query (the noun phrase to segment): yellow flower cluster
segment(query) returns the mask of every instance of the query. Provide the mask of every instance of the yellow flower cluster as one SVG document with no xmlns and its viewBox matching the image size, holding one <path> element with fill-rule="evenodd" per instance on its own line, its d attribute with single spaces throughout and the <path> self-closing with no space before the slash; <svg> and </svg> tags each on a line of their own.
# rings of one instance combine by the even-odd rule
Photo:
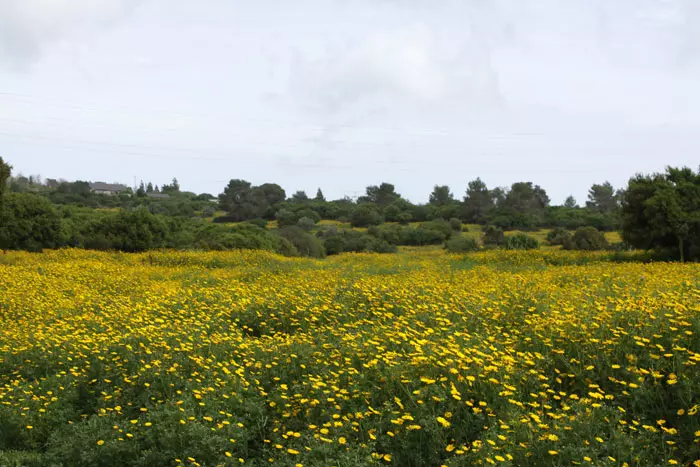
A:
<svg viewBox="0 0 700 467">
<path fill-rule="evenodd" d="M 691 464 L 700 458 L 700 266 L 693 264 L 607 262 L 600 254 L 550 251 L 518 252 L 482 252 L 463 257 L 435 251 L 411 251 L 393 255 L 349 254 L 325 260 L 290 259 L 263 252 L 113 254 L 67 250 L 40 254 L 10 253 L 0 258 L 0 433 L 0 462 L 4 451 L 24 451 L 57 459 L 82 451 L 84 466 L 97 456 L 116 456 L 114 465 L 238 465 L 253 462 L 282 462 L 289 465 L 477 465 L 606 465 Z"/>
</svg>

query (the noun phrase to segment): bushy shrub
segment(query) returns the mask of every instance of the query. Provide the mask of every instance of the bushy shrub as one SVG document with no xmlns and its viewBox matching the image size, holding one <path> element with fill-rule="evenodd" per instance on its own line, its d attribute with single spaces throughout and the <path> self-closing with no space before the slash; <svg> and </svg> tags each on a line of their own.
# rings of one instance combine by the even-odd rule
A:
<svg viewBox="0 0 700 467">
<path fill-rule="evenodd" d="M 558 227 L 548 232 L 546 239 L 550 245 L 562 245 L 571 240 L 571 234 L 568 230 Z"/>
<path fill-rule="evenodd" d="M 350 222 L 353 227 L 367 227 L 373 225 L 378 225 L 383 223 L 384 219 L 381 215 L 376 207 L 372 204 L 363 204 L 356 207 L 353 211 L 350 217 Z"/>
<path fill-rule="evenodd" d="M 169 234 L 169 228 L 163 217 L 153 214 L 145 208 L 139 208 L 131 211 L 121 211 L 115 216 L 106 217 L 89 227 L 89 231 L 84 233 L 85 247 L 90 249 L 113 250 L 128 252 L 140 252 L 165 247 L 167 238 Z"/>
<path fill-rule="evenodd" d="M 564 244 L 564 249 L 571 250 L 603 250 L 609 247 L 608 242 L 603 233 L 594 228 L 595 227 L 582 227 L 576 230 L 576 231 L 569 241 Z"/>
<path fill-rule="evenodd" d="M 309 208 L 306 208 L 296 212 L 297 218 L 301 219 L 305 217 L 310 219 L 313 220 L 314 224 L 318 223 L 321 220 L 321 216 L 315 211 Z"/>
<path fill-rule="evenodd" d="M 212 206 L 206 206 L 200 210 L 199 215 L 200 217 L 205 218 L 209 218 L 214 216 L 216 212 L 216 208 Z"/>
<path fill-rule="evenodd" d="M 337 235 L 336 236 L 332 236 L 325 239 L 324 244 L 327 255 L 334 255 L 342 253 L 346 251 L 347 242 L 344 237 L 345 236 Z"/>
<path fill-rule="evenodd" d="M 453 231 L 458 232 L 462 231 L 462 221 L 459 219 L 454 217 L 449 220 L 449 222 L 451 227 Z"/>
<path fill-rule="evenodd" d="M 257 219 L 252 219 L 248 221 L 245 221 L 249 224 L 251 224 L 263 229 L 267 229 L 268 222 L 266 219 L 260 218 L 255 218 Z"/>
<path fill-rule="evenodd" d="M 229 216 L 223 215 L 225 216 L 218 216 L 212 219 L 212 222 L 217 224 L 224 223 L 234 223 L 238 222 L 238 218 L 237 218 L 233 216 Z"/>
<path fill-rule="evenodd" d="M 43 248 L 55 248 L 60 246 L 61 234 L 61 218 L 51 202 L 40 196 L 28 193 L 11 193 L 6 195 L 0 208 L 0 249 L 20 249 L 32 251 L 39 251 Z"/>
<path fill-rule="evenodd" d="M 312 231 L 316 224 L 316 222 L 312 219 L 308 217 L 303 217 L 298 220 L 296 225 L 303 230 L 308 232 Z"/>
<path fill-rule="evenodd" d="M 396 251 L 396 247 L 382 239 L 365 233 L 351 230 L 327 230 L 323 233 L 319 232 L 319 236 L 325 239 L 324 244 L 327 254 L 330 255 L 346 252 L 365 252 L 392 253 Z"/>
<path fill-rule="evenodd" d="M 503 244 L 505 237 L 503 230 L 501 228 L 490 225 L 484 227 L 483 232 L 483 236 L 482 241 L 485 246 L 493 247 L 494 246 L 500 246 Z"/>
<path fill-rule="evenodd" d="M 289 226 L 281 229 L 277 232 L 280 236 L 287 239 L 296 248 L 300 255 L 318 258 L 322 258 L 326 256 L 326 253 L 323 244 L 321 240 L 300 228 L 296 226 Z"/>
<path fill-rule="evenodd" d="M 277 222 L 279 227 L 283 227 L 292 226 L 296 225 L 298 218 L 297 214 L 290 210 L 286 209 L 280 209 L 275 215 Z"/>
<path fill-rule="evenodd" d="M 524 234 L 517 234 L 512 236 L 506 236 L 503 243 L 503 248 L 509 250 L 526 250 L 535 249 L 539 248 L 539 242 L 534 238 Z"/>
<path fill-rule="evenodd" d="M 411 213 L 407 212 L 403 212 L 399 214 L 396 216 L 398 223 L 403 225 L 407 225 L 412 221 L 413 217 Z"/>
<path fill-rule="evenodd" d="M 473 238 L 463 235 L 453 236 L 453 237 L 445 243 L 445 250 L 452 253 L 468 252 L 475 251 L 479 250 L 479 245 L 477 241 Z"/>
</svg>

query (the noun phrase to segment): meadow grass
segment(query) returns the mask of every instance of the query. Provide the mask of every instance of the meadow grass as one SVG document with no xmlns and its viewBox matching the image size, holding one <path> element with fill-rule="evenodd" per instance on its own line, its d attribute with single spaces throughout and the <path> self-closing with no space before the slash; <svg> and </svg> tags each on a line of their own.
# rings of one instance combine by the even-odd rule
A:
<svg viewBox="0 0 700 467">
<path fill-rule="evenodd" d="M 395 255 L 345 254 L 322 260 L 287 258 L 264 252 L 154 252 L 136 255 L 69 250 L 2 255 L 0 275 L 0 465 L 143 466 L 214 465 L 352 466 L 375 465 L 421 466 L 504 465 L 520 466 L 621 465 L 690 465 L 700 459 L 700 265 L 639 262 L 634 254 L 534 251 L 489 251 L 453 256 L 436 249 L 403 248 Z"/>
</svg>

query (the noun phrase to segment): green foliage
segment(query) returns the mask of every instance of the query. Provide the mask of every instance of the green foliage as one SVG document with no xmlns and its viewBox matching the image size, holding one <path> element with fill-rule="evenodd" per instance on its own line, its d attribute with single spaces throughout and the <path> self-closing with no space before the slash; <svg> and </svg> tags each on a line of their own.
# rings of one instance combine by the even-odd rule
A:
<svg viewBox="0 0 700 467">
<path fill-rule="evenodd" d="M 456 218 L 451 218 L 449 221 L 451 229 L 456 232 L 458 232 L 462 231 L 462 223 L 460 219 Z"/>
<path fill-rule="evenodd" d="M 700 258 L 700 175 L 687 168 L 679 169 L 668 167 L 665 174 L 656 174 L 649 176 L 638 175 L 630 180 L 627 188 L 622 197 L 622 237 L 631 246 L 644 249 L 674 249 L 677 253 L 677 258 L 682 260 Z"/>
<path fill-rule="evenodd" d="M 164 247 L 168 233 L 168 227 L 163 218 L 155 215 L 145 209 L 141 208 L 131 211 L 121 211 L 115 216 L 105 218 L 99 223 L 94 226 L 93 236 L 87 239 L 85 244 L 86 248 L 103 249 L 111 249 L 128 252 L 139 252 Z"/>
<path fill-rule="evenodd" d="M 7 188 L 11 175 L 12 166 L 5 162 L 1 156 L 0 159 L 0 211 L 2 208 L 3 198 Z"/>
<path fill-rule="evenodd" d="M 318 258 L 322 258 L 326 256 L 326 253 L 322 242 L 316 237 L 296 226 L 289 226 L 283 228 L 278 231 L 278 234 L 289 241 L 296 249 L 300 255 Z"/>
<path fill-rule="evenodd" d="M 505 236 L 503 230 L 495 226 L 490 225 L 484 227 L 483 232 L 482 242 L 484 246 L 491 247 L 500 246 L 504 244 Z"/>
<path fill-rule="evenodd" d="M 9 193 L 3 199 L 0 211 L 0 249 L 39 251 L 44 248 L 55 248 L 61 245 L 61 220 L 59 214 L 51 203 L 43 197 L 29 193 Z"/>
<path fill-rule="evenodd" d="M 479 246 L 478 242 L 474 238 L 462 235 L 453 236 L 453 237 L 445 243 L 445 250 L 452 253 L 470 252 L 479 250 Z"/>
<path fill-rule="evenodd" d="M 357 206 L 353 211 L 350 217 L 350 222 L 353 227 L 365 227 L 382 224 L 384 221 L 376 206 L 372 204 L 365 203 Z"/>
<path fill-rule="evenodd" d="M 313 218 L 308 217 L 304 216 L 306 217 L 302 217 L 298 220 L 296 225 L 303 230 L 309 232 L 313 230 L 316 224 L 316 223 Z"/>
<path fill-rule="evenodd" d="M 279 227 L 283 227 L 296 225 L 297 221 L 298 221 L 298 217 L 296 213 L 288 209 L 281 209 L 276 213 L 275 217 L 277 221 Z"/>
<path fill-rule="evenodd" d="M 616 211 L 619 207 L 619 195 L 614 189 L 610 183 L 606 181 L 602 184 L 594 184 L 589 190 L 586 206 L 593 211 L 603 213 L 611 213 Z"/>
<path fill-rule="evenodd" d="M 562 245 L 567 242 L 571 240 L 571 233 L 566 229 L 558 227 L 548 232 L 546 239 L 550 245 Z"/>
<path fill-rule="evenodd" d="M 433 205 L 440 206 L 445 206 L 450 204 L 454 202 L 454 197 L 449 187 L 445 185 L 441 186 L 435 185 L 433 191 L 430 195 L 429 199 L 429 203 Z"/>
<path fill-rule="evenodd" d="M 263 217 L 268 219 L 273 217 L 277 206 L 285 200 L 286 196 L 285 192 L 279 185 L 268 183 L 254 187 L 247 181 L 238 179 L 236 180 L 231 180 L 219 197 L 219 202 L 220 206 L 223 210 L 227 211 L 229 216 L 237 221 L 243 221 L 255 218 Z"/>
<path fill-rule="evenodd" d="M 488 189 L 485 183 L 479 177 L 476 180 L 469 182 L 465 197 L 463 203 L 463 211 L 462 216 L 465 221 L 469 223 L 476 223 L 481 224 L 486 222 L 488 215 L 494 206 L 494 201 L 492 193 Z"/>
<path fill-rule="evenodd" d="M 366 187 L 366 195 L 357 200 L 362 203 L 373 203 L 380 207 L 387 206 L 401 197 L 396 193 L 394 185 L 389 183 L 382 183 L 378 186 L 374 185 Z"/>
<path fill-rule="evenodd" d="M 571 250 L 603 250 L 608 248 L 609 244 L 603 233 L 592 227 L 582 227 L 577 229 L 571 239 L 564 242 L 563 245 L 564 249 Z"/>
<path fill-rule="evenodd" d="M 503 248 L 507 250 L 525 250 L 538 249 L 540 245 L 536 239 L 525 234 L 518 234 L 510 236 L 506 236 L 503 242 Z"/>
<path fill-rule="evenodd" d="M 397 215 L 397 222 L 398 222 L 402 225 L 407 225 L 412 221 L 413 217 L 411 213 L 407 212 L 403 212 Z"/>
<path fill-rule="evenodd" d="M 260 228 L 265 229 L 267 228 L 268 222 L 267 220 L 260 218 L 256 218 L 258 219 L 252 219 L 246 222 L 248 223 L 256 226 Z"/>
</svg>

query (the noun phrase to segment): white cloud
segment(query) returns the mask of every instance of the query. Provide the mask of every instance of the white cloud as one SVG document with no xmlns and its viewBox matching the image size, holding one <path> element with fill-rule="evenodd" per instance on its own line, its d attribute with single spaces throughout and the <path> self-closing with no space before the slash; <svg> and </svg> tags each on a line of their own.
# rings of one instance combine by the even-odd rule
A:
<svg viewBox="0 0 700 467">
<path fill-rule="evenodd" d="M 131 9 L 138 0 L 0 0 L 0 66 L 11 67 L 20 66 L 37 59 L 48 44 L 75 36 L 84 31 L 99 27 L 119 18 Z"/>
<path fill-rule="evenodd" d="M 303 59 L 296 63 L 293 75 L 294 85 L 304 98 L 314 106 L 327 111 L 339 111 L 347 108 L 367 106 L 392 107 L 399 104 L 430 106 L 448 103 L 456 100 L 493 98 L 497 93 L 497 84 L 486 55 L 474 54 L 459 43 L 450 44 L 436 35 L 432 29 L 422 26 L 380 31 L 370 34 L 363 40 L 339 50 L 333 50 L 318 59 Z"/>
</svg>

